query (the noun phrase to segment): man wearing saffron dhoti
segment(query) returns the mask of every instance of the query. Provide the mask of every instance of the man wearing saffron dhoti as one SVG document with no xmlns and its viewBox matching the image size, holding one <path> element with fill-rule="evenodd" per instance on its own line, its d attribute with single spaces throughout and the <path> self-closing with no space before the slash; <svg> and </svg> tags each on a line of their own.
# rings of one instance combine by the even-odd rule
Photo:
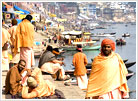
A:
<svg viewBox="0 0 138 101">
<path fill-rule="evenodd" d="M 109 39 L 104 39 L 101 44 L 101 53 L 97 56 L 95 57 L 93 62 L 92 65 L 92 69 L 89 77 L 87 89 L 86 95 L 86 99 L 91 99 L 89 98 L 96 99 L 120 99 L 129 98 L 129 93 L 128 95 L 129 89 L 127 85 L 127 81 L 126 76 L 128 73 L 128 72 L 124 63 L 122 59 L 119 54 L 115 53 L 115 45 L 114 41 L 113 41 Z"/>
<path fill-rule="evenodd" d="M 34 40 L 34 36 L 35 30 L 34 32 L 34 27 L 31 22 L 32 18 L 32 17 L 31 15 L 27 15 L 23 21 L 17 26 L 16 32 L 17 38 L 16 43 L 15 47 L 16 45 L 16 49 L 15 54 L 17 51 L 19 47 L 20 49 L 20 59 L 22 59 L 26 61 L 26 68 L 30 69 L 32 65 L 33 67 L 34 63 L 34 55 L 33 48 Z"/>
<path fill-rule="evenodd" d="M 76 75 L 77 83 L 80 89 L 85 90 L 87 89 L 88 80 L 87 77 L 87 73 L 86 66 L 88 62 L 86 55 L 82 52 L 82 46 L 81 45 L 77 45 L 77 51 L 78 51 L 73 57 L 73 62 L 72 60 L 74 67 L 75 65 L 75 69 L 74 73 L 75 77 Z"/>
</svg>

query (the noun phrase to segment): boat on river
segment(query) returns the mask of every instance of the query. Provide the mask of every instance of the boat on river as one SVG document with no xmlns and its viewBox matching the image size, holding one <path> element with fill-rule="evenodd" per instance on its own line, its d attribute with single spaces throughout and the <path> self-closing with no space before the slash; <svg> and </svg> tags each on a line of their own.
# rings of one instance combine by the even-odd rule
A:
<svg viewBox="0 0 138 101">
<path fill-rule="evenodd" d="M 75 51 L 76 49 L 76 45 L 79 45 L 77 44 L 82 45 L 82 50 L 84 51 L 95 50 L 99 50 L 101 47 L 101 45 L 89 45 L 95 43 L 97 41 L 90 41 L 88 42 L 74 42 L 73 41 L 72 46 L 62 46 L 63 50 L 71 51 Z"/>
<path fill-rule="evenodd" d="M 116 40 L 116 45 L 126 45 L 126 41 L 124 39 L 120 38 L 119 38 L 117 39 Z"/>
<path fill-rule="evenodd" d="M 129 33 L 126 33 L 122 34 L 122 37 L 130 37 L 130 34 Z"/>
<path fill-rule="evenodd" d="M 102 47 L 99 45 L 95 45 L 91 46 L 85 46 L 81 49 L 84 51 L 94 50 L 98 50 Z M 76 46 L 67 46 L 63 47 L 65 46 L 61 47 L 64 49 L 62 50 L 71 51 L 75 51 L 76 50 Z"/>
<path fill-rule="evenodd" d="M 125 64 L 128 60 L 129 59 L 124 59 L 123 61 Z M 93 61 L 93 58 L 90 60 Z"/>
<path fill-rule="evenodd" d="M 126 68 L 128 68 L 134 65 L 136 62 L 128 62 L 126 63 L 125 61 Z M 91 69 L 92 68 L 92 64 L 91 66 L 92 63 L 88 63 L 86 66 L 87 69 Z"/>
<path fill-rule="evenodd" d="M 91 35 L 91 37 L 115 37 L 115 35 L 113 34 L 94 34 L 96 35 Z"/>
<path fill-rule="evenodd" d="M 74 77 L 74 70 L 66 70 L 65 73 L 67 75 L 71 75 L 69 76 Z M 128 75 L 126 76 L 127 80 L 134 75 L 134 72 L 130 70 L 128 70 Z M 91 69 L 87 69 L 87 75 L 90 75 Z"/>
</svg>

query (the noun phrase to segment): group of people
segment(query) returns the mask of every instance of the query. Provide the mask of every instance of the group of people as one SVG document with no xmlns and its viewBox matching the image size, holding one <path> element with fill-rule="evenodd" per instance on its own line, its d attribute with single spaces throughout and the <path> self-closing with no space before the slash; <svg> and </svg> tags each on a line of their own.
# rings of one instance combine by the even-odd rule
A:
<svg viewBox="0 0 138 101">
<path fill-rule="evenodd" d="M 36 98 L 51 96 L 55 94 L 57 90 L 55 89 L 55 85 L 53 84 L 48 80 L 44 80 L 42 74 L 42 72 L 48 73 L 48 74 L 52 75 L 52 77 L 56 80 L 62 80 L 62 81 L 70 79 L 70 77 L 69 75 L 65 75 L 64 69 L 63 69 L 62 65 L 64 65 L 63 59 L 57 59 L 56 56 L 60 54 L 59 50 L 56 48 L 53 49 L 51 45 L 47 46 L 46 51 L 41 55 L 39 63 L 39 66 L 34 68 L 33 66 L 31 69 L 26 68 L 26 61 L 22 59 L 20 60 L 18 64 L 15 65 L 11 68 L 10 69 L 7 74 L 5 82 L 5 92 L 6 94 L 10 93 L 12 96 L 12 98 L 16 98 L 17 96 L 25 99 Z"/>
<path fill-rule="evenodd" d="M 33 50 L 34 40 L 34 36 L 35 30 L 34 32 L 34 27 L 31 22 L 32 18 L 32 16 L 31 15 L 27 15 L 22 21 L 21 23 L 17 25 L 17 21 L 18 20 L 14 19 L 11 21 L 12 25 L 12 27 L 7 30 L 4 28 L 2 28 L 2 70 L 9 70 L 9 66 L 8 51 L 7 44 L 8 42 L 11 46 L 12 60 L 15 60 L 12 62 L 16 64 L 18 63 L 20 59 L 22 59 L 26 61 L 26 68 L 31 68 L 34 64 L 34 55 Z"/>
<path fill-rule="evenodd" d="M 31 15 L 27 15 L 22 21 L 21 23 L 17 25 L 17 20 L 15 19 L 12 20 L 12 27 L 8 30 L 7 30 L 4 28 L 2 28 L 2 69 L 4 70 L 8 70 L 6 77 L 5 84 L 5 92 L 6 94 L 9 93 L 13 96 L 11 97 L 14 98 L 18 95 L 21 95 L 22 98 L 32 98 L 36 97 L 49 96 L 54 94 L 55 92 L 55 86 L 48 81 L 43 80 L 41 70 L 50 74 L 57 80 L 66 80 L 70 79 L 70 76 L 69 75 L 65 75 L 64 69 L 63 69 L 62 65 L 64 65 L 63 59 L 56 59 L 56 55 L 60 54 L 59 53 L 59 51 L 57 48 L 53 49 L 52 46 L 47 46 L 46 51 L 45 51 L 40 59 L 39 66 L 40 67 L 33 70 L 34 60 L 33 46 L 34 44 L 34 27 L 31 22 L 32 18 L 32 16 Z M 7 47 L 7 42 L 9 43 L 11 47 L 11 51 L 13 59 L 17 61 L 14 61 L 14 66 L 10 68 L 9 65 L 8 52 L 8 48 L 5 49 L 6 45 Z M 38 72 L 32 77 L 34 78 L 30 78 L 30 73 L 33 74 L 34 72 L 39 71 L 39 74 Z M 17 55 L 18 53 L 18 57 Z M 31 88 L 31 92 L 30 90 Z"/>
<path fill-rule="evenodd" d="M 39 62 L 38 68 L 33 68 L 34 62 L 33 43 L 34 45 L 34 27 L 31 22 L 32 18 L 32 16 L 31 15 L 27 15 L 20 24 L 17 25 L 17 22 L 14 18 L 12 21 L 12 27 L 7 31 L 6 29 L 2 28 L 2 70 L 6 69 L 8 71 L 5 82 L 5 93 L 9 93 L 12 94 L 12 99 L 13 97 L 14 99 L 17 94 L 21 96 L 23 98 L 32 98 L 46 96 L 50 96 L 54 94 L 55 94 L 55 87 L 50 81 L 46 80 L 44 80 L 42 76 L 42 72 L 48 73 L 49 74 L 56 80 L 60 80 L 62 81 L 70 79 L 70 75 L 65 75 L 65 72 L 63 66 L 65 64 L 62 59 L 58 59 L 56 56 L 60 54 L 59 50 L 56 48 L 51 47 L 53 46 L 48 45 L 46 49 L 41 56 Z M 74 73 L 76 77 L 79 88 L 83 90 L 86 90 L 86 99 L 116 99 L 129 98 L 129 90 L 127 84 L 126 76 L 128 72 L 124 63 L 119 54 L 115 53 L 115 44 L 112 40 L 108 39 L 104 39 L 101 44 L 101 53 L 97 56 L 95 57 L 93 62 L 92 63 L 92 69 L 88 79 L 87 75 L 87 71 L 86 66 L 88 62 L 86 55 L 84 54 L 82 50 L 82 46 L 80 45 L 77 46 L 77 53 L 74 54 L 72 62 L 75 68 Z M 15 63 L 14 67 L 9 68 L 8 52 L 8 48 L 4 48 L 7 46 L 7 42 L 11 44 L 11 48 L 12 56 L 16 58 L 18 53 L 20 56 Z"/>
<path fill-rule="evenodd" d="M 5 93 L 8 94 L 8 93 L 12 94 L 12 98 L 20 98 L 18 97 L 22 98 L 27 99 L 38 97 L 49 96 L 55 94 L 55 87 L 49 80 L 45 80 L 43 79 L 41 69 L 37 68 L 27 69 L 26 66 L 26 62 L 24 60 L 20 60 L 18 64 L 15 65 L 11 68 L 10 69 L 7 74 L 5 82 Z"/>
</svg>

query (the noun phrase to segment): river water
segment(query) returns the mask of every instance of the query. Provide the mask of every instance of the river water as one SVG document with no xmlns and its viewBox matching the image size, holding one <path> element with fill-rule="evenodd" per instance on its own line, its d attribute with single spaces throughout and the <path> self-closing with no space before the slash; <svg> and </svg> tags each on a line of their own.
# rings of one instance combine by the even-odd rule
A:
<svg viewBox="0 0 138 101">
<path fill-rule="evenodd" d="M 113 24 L 110 26 L 109 25 L 107 29 L 95 29 L 90 32 L 95 33 L 101 33 L 116 32 L 115 37 L 100 37 L 100 41 L 95 44 L 100 44 L 103 39 L 105 38 L 109 38 L 115 41 L 117 38 L 121 38 L 123 33 L 129 33 L 130 35 L 130 37 L 124 38 L 126 41 L 126 45 L 120 46 L 116 46 L 116 51 L 114 52 L 121 54 L 119 55 L 123 58 L 121 59 L 128 59 L 128 62 L 132 62 L 136 61 L 136 25 L 127 24 L 128 25 L 126 26 L 125 26 L 126 24 Z M 130 91 L 134 91 L 131 93 L 130 94 L 130 98 L 132 99 L 136 99 L 136 91 L 135 93 L 136 89 L 136 64 L 132 66 L 128 69 L 131 70 L 135 73 L 128 81 L 128 85 L 130 89 Z M 69 70 L 73 68 L 72 63 L 73 55 L 77 52 L 75 51 L 66 51 L 68 52 L 64 53 L 65 58 L 64 61 L 66 65 L 67 66 L 63 68 L 66 70 Z M 91 58 L 94 58 L 96 56 L 101 52 L 99 51 L 83 51 L 86 55 L 89 63 L 91 62 Z"/>
</svg>

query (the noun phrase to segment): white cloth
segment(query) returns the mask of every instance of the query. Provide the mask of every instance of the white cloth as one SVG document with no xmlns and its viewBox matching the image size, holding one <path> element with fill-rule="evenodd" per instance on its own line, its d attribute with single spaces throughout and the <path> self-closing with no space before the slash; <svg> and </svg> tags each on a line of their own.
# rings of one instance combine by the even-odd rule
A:
<svg viewBox="0 0 138 101">
<path fill-rule="evenodd" d="M 65 76 L 65 72 L 62 66 L 61 67 L 59 63 L 55 63 L 47 62 L 48 63 L 44 63 L 41 67 L 41 70 L 44 72 L 50 73 L 51 74 L 55 74 L 59 69 L 60 71 L 59 77 L 63 79 Z"/>
<path fill-rule="evenodd" d="M 2 70 L 9 70 L 9 61 L 8 54 L 8 50 L 4 50 L 3 52 L 2 50 Z"/>
<path fill-rule="evenodd" d="M 86 74 L 83 76 L 76 76 L 77 82 L 80 89 L 82 89 L 86 90 L 87 89 L 88 79 Z"/>
<path fill-rule="evenodd" d="M 34 53 L 32 49 L 32 48 L 25 47 L 21 47 L 20 50 L 20 59 L 22 59 L 26 61 L 26 68 L 31 69 L 31 66 L 35 65 L 34 57 Z"/>
</svg>

